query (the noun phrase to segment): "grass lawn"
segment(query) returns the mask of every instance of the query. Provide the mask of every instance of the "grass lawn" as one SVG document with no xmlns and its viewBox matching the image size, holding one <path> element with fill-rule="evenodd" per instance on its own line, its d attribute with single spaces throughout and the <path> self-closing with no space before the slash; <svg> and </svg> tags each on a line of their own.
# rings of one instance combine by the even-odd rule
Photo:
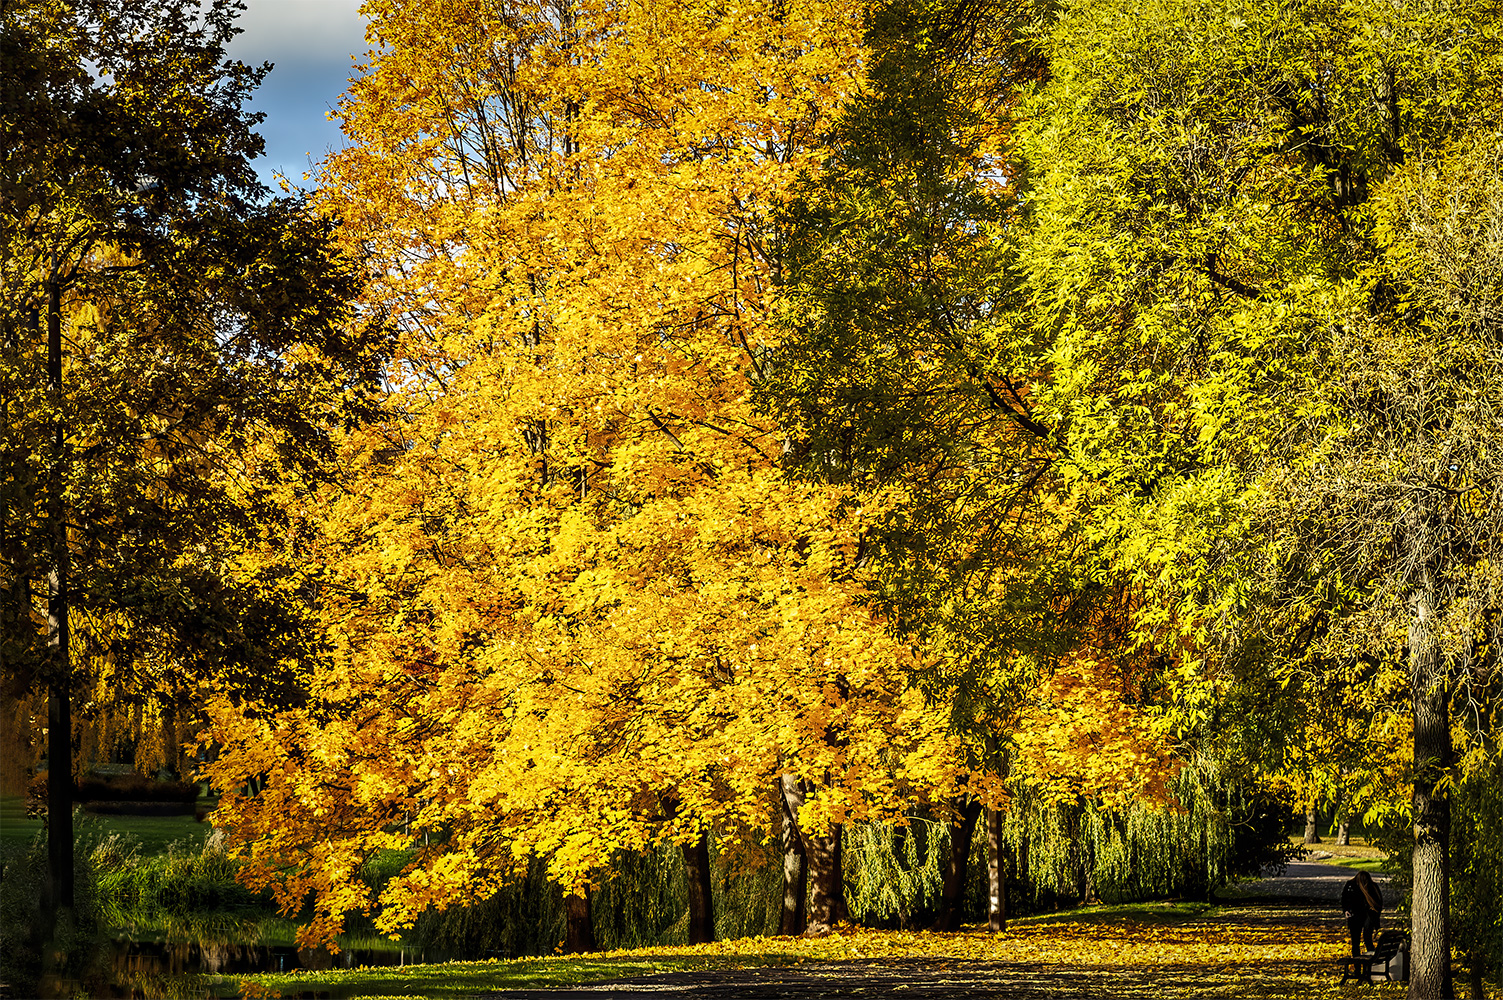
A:
<svg viewBox="0 0 1503 1000">
<path fill-rule="evenodd" d="M 168 816 L 95 815 L 85 811 L 78 814 L 80 823 L 76 832 L 96 831 L 101 837 L 113 833 L 131 835 L 139 842 L 142 856 L 165 853 L 170 843 L 186 841 L 191 850 L 199 849 L 210 831 L 209 824 L 196 822 L 192 815 Z M 16 796 L 0 796 L 0 844 L 25 844 L 45 828 L 42 820 L 26 817 L 24 798 Z"/>
<path fill-rule="evenodd" d="M 1324 858 L 1306 857 L 1312 862 L 1345 867 L 1372 872 L 1380 872 L 1387 855 L 1379 848 L 1368 844 L 1365 838 L 1353 836 L 1349 845 L 1338 845 L 1332 840 L 1309 846 L 1307 850 L 1312 854 L 1320 853 L 1332 855 Z M 1303 846 L 1302 837 L 1290 836 L 1290 843 Z"/>
<path fill-rule="evenodd" d="M 1382 856 L 1375 857 L 1353 856 L 1342 856 L 1338 855 L 1328 859 L 1323 859 L 1320 863 L 1345 867 L 1372 872 L 1382 872 L 1384 865 L 1384 860 Z"/>
<path fill-rule="evenodd" d="M 656 949 L 571 956 L 361 968 L 246 977 L 238 982 L 256 984 L 243 995 L 253 996 L 257 987 L 289 998 L 311 992 L 335 1000 L 359 997 L 399 997 L 429 1000 L 464 1000 L 494 990 L 567 987 L 592 982 L 663 973 L 785 965 L 806 959 L 785 946 L 799 943 L 794 939 L 752 939 L 722 943 L 717 954 L 697 953 L 690 947 Z M 217 988 L 230 991 L 219 995 L 234 996 L 235 980 L 224 978 L 214 981 Z"/>
</svg>

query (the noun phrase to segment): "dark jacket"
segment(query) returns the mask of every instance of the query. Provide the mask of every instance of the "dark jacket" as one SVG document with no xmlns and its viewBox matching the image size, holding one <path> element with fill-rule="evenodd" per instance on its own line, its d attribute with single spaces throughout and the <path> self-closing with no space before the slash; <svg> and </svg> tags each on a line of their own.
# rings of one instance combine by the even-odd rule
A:
<svg viewBox="0 0 1503 1000">
<path fill-rule="evenodd" d="M 1382 896 L 1376 884 L 1372 885 L 1372 890 L 1379 904 L 1375 910 L 1367 900 L 1355 876 L 1344 885 L 1341 900 L 1343 910 L 1352 914 L 1354 918 L 1364 916 L 1368 913 L 1380 914 L 1382 909 Z"/>
</svg>

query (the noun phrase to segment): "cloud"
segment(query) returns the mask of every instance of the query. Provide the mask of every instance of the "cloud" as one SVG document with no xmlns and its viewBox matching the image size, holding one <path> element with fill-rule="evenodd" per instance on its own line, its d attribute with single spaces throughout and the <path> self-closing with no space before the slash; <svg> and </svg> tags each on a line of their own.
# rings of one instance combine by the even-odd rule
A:
<svg viewBox="0 0 1503 1000">
<path fill-rule="evenodd" d="M 254 64 L 268 59 L 274 63 L 337 60 L 341 67 L 349 67 L 351 55 L 363 55 L 366 49 L 364 34 L 365 23 L 359 12 L 360 0 L 244 0 L 246 7 L 237 22 L 244 32 L 230 46 L 232 56 Z"/>
</svg>

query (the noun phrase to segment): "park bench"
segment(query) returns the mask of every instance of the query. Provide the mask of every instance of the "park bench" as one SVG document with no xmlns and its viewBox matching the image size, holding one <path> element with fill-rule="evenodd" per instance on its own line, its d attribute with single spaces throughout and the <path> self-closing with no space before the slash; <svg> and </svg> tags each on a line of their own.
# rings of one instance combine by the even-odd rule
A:
<svg viewBox="0 0 1503 1000">
<path fill-rule="evenodd" d="M 1385 981 L 1408 982 L 1408 961 L 1409 943 L 1407 934 L 1397 930 L 1383 931 L 1375 943 L 1373 954 L 1343 957 L 1343 983 L 1352 978 L 1368 984 Z"/>
</svg>

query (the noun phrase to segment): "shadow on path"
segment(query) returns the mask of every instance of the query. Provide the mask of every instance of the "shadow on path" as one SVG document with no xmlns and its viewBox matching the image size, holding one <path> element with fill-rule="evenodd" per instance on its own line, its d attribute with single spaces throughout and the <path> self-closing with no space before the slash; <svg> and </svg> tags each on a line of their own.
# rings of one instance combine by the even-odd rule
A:
<svg viewBox="0 0 1503 1000">
<path fill-rule="evenodd" d="M 1347 991 L 1337 990 L 1345 930 L 1339 907 L 1341 887 L 1354 874 L 1349 868 L 1297 862 L 1278 875 L 1234 888 L 1214 910 L 1178 921 L 1116 919 L 1094 920 L 1089 912 L 1018 923 L 1012 931 L 994 937 L 975 931 L 936 936 L 924 946 L 955 954 L 803 961 L 791 966 L 666 973 L 558 989 L 486 993 L 487 1000 L 630 1000 L 656 995 L 684 1000 L 830 1000 L 837 998 L 891 997 L 912 1000 L 1001 1000 L 1061 1000 L 1065 998 L 1167 1000 L 1171 998 L 1335 996 Z M 1361 995 L 1374 999 L 1403 991 L 1396 986 L 1366 987 Z"/>
</svg>

